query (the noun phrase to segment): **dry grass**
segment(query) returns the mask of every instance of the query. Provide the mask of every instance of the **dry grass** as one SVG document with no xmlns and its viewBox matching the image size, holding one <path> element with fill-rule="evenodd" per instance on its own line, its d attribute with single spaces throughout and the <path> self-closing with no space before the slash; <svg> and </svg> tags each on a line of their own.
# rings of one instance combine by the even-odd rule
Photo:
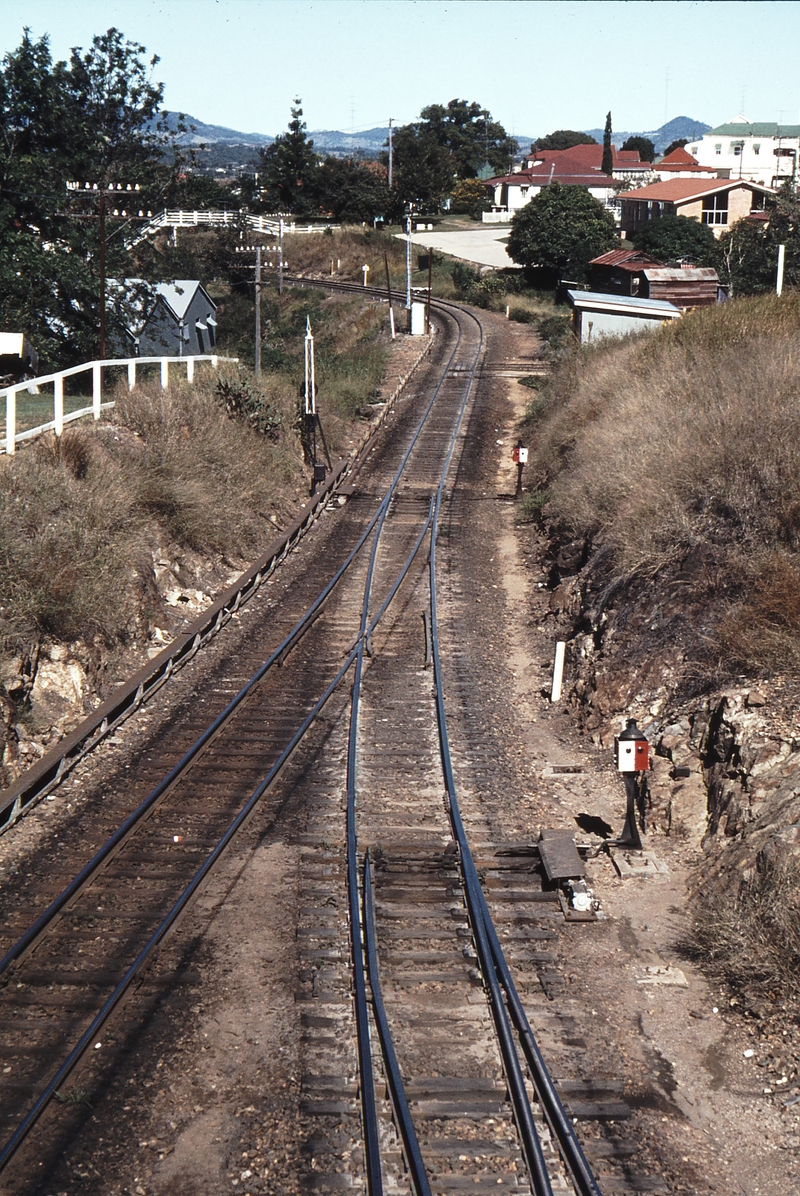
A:
<svg viewBox="0 0 800 1196">
<path fill-rule="evenodd" d="M 669 576 L 693 553 L 703 552 L 717 578 L 724 578 L 725 604 L 715 613 L 720 647 L 749 668 L 765 668 L 785 649 L 800 664 L 800 557 L 800 448 L 796 415 L 800 393 L 800 309 L 796 297 L 745 299 L 699 312 L 653 335 L 573 351 L 532 405 L 529 420 L 535 439 L 530 478 L 550 495 L 545 514 L 563 538 L 587 537 L 602 552 L 603 568 L 615 576 Z"/>
<path fill-rule="evenodd" d="M 744 882 L 734 897 L 727 890 L 708 898 L 701 909 L 701 916 L 695 927 L 690 953 L 702 962 L 707 971 L 720 978 L 743 1000 L 745 1005 L 756 1010 L 764 1006 L 782 1006 L 785 1012 L 795 1015 L 800 1008 L 800 866 L 791 858 L 762 865 Z"/>
<path fill-rule="evenodd" d="M 281 502 L 288 482 L 297 476 L 300 452 L 293 433 L 287 443 L 271 444 L 225 414 L 209 384 L 193 388 L 178 384 L 163 392 L 157 384 L 144 384 L 130 394 L 120 393 L 112 425 L 72 427 L 59 440 L 48 435 L 13 458 L 0 459 L 0 552 L 4 578 L 0 633 L 6 652 L 46 635 L 65 640 L 99 638 L 106 647 L 127 642 L 145 628 L 159 601 L 153 582 L 153 550 L 164 544 L 231 561 L 256 550 L 265 538 L 268 516 Z"/>
</svg>

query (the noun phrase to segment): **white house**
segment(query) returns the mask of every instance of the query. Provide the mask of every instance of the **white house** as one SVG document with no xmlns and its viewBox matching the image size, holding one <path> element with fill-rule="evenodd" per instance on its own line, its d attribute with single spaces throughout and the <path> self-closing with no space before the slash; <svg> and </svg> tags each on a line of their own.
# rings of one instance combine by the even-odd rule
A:
<svg viewBox="0 0 800 1196">
<path fill-rule="evenodd" d="M 729 122 L 709 131 L 701 138 L 687 144 L 686 149 L 702 166 L 714 169 L 720 178 L 740 179 L 757 183 L 770 188 L 777 188 L 787 181 L 796 183 L 798 179 L 798 154 L 800 150 L 800 125 L 780 125 L 770 122 L 749 122 L 745 116 L 737 116 Z"/>
</svg>

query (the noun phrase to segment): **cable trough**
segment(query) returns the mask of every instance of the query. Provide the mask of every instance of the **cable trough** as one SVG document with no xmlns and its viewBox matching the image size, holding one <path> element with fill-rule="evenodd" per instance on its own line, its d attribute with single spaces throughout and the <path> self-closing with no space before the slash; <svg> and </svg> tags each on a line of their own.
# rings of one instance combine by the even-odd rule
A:
<svg viewBox="0 0 800 1196">
<path fill-rule="evenodd" d="M 346 865 L 334 898 L 347 908 L 359 1103 L 365 1188 L 373 1196 L 400 1182 L 420 1196 L 491 1181 L 494 1190 L 513 1174 L 514 1185 L 547 1196 L 566 1173 L 579 1196 L 599 1196 L 599 1190 L 538 1050 L 490 916 L 464 828 L 450 762 L 436 599 L 436 550 L 445 498 L 483 350 L 480 321 L 452 305 L 437 304 L 436 311 L 454 330 L 433 393 L 415 405 L 399 452 L 375 463 L 386 479 L 375 501 L 351 501 L 340 514 L 348 541 L 324 586 L 309 594 L 299 618 L 273 638 L 271 649 L 191 742 L 172 746 L 174 760 L 37 917 L 22 926 L 0 960 L 0 1019 L 14 1019 L 29 1082 L 24 1096 L 5 1109 L 0 1167 L 24 1167 L 29 1136 L 41 1134 L 41 1116 L 138 977 L 237 834 L 253 815 L 280 818 L 285 766 L 301 767 L 307 737 L 328 703 L 342 711 L 342 681 L 352 675 L 346 760 Z M 50 974 L 55 983 L 97 994 L 96 1007 L 51 1034 L 52 1070 L 24 1053 L 35 1021 L 40 1060 L 44 1019 L 36 1013 L 37 969 L 68 956 L 76 929 L 83 944 L 119 940 L 102 959 L 90 953 Z M 408 793 L 393 806 L 379 790 L 388 765 L 379 713 L 389 684 L 398 718 L 411 717 L 398 760 L 407 752 L 420 757 L 407 771 Z M 383 650 L 421 634 L 420 597 L 424 590 L 435 701 L 423 657 L 411 667 L 408 653 Z M 434 982 L 407 969 L 432 956 L 457 960 L 457 967 Z M 438 1076 L 419 1075 L 419 1048 L 408 1026 L 429 1024 L 428 1065 L 440 1068 Z M 430 984 L 453 987 L 453 1015 L 440 1019 Z M 400 854 L 409 862 L 396 869 L 391 819 L 405 819 Z M 485 1110 L 495 1110 L 491 1143 L 474 1136 Z M 177 810 L 188 831 L 180 848 L 168 845 Z M 447 799 L 429 793 L 437 755 Z M 403 903 L 418 880 L 416 892 L 430 901 L 417 909 Z M 114 984 L 92 984 L 91 975 L 117 969 Z M 469 1048 L 452 1035 L 461 1024 L 470 1027 Z M 152 879 L 157 876 L 163 893 L 155 910 Z M 257 755 L 245 749 L 256 733 L 262 745 Z M 479 1167 L 466 1154 L 480 1140 Z M 392 670 L 407 669 L 399 690 Z M 438 915 L 440 889 L 449 921 Z M 329 818 L 320 798 L 314 817 Z"/>
</svg>

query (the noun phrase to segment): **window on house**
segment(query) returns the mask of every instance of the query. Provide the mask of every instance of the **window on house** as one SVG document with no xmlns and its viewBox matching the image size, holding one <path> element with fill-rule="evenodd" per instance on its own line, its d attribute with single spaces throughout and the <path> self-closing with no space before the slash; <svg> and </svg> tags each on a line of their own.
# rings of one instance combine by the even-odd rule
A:
<svg viewBox="0 0 800 1196">
<path fill-rule="evenodd" d="M 728 193 L 724 192 L 707 197 L 703 201 L 702 223 L 709 225 L 728 225 Z"/>
<path fill-rule="evenodd" d="M 755 155 L 760 155 L 760 147 L 761 149 L 760 143 L 754 143 L 752 148 Z"/>
<path fill-rule="evenodd" d="M 766 208 L 766 197 L 764 193 L 758 192 L 753 192 L 752 194 L 751 211 L 764 211 Z"/>
<path fill-rule="evenodd" d="M 201 355 L 205 353 L 205 349 L 203 337 L 203 333 L 206 329 L 205 325 L 204 325 L 197 320 L 195 326 L 198 345 L 198 351 Z"/>
<path fill-rule="evenodd" d="M 692 146 L 689 152 L 693 155 L 693 156 L 697 154 L 698 148 L 698 146 Z"/>
<path fill-rule="evenodd" d="M 740 141 L 730 142 L 730 148 L 729 152 L 733 153 L 735 156 L 739 156 L 742 154 L 744 143 Z"/>
<path fill-rule="evenodd" d="M 721 143 L 717 143 L 716 145 L 715 143 L 715 154 L 720 155 L 722 151 L 722 147 Z"/>
</svg>

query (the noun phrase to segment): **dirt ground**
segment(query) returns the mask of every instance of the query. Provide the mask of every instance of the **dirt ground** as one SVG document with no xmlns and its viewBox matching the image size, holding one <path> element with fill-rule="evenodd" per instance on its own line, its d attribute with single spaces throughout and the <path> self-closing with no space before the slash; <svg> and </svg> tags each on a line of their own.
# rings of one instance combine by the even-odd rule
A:
<svg viewBox="0 0 800 1196">
<path fill-rule="evenodd" d="M 621 876 L 605 852 L 590 863 L 587 877 L 607 917 L 600 925 L 570 927 L 570 995 L 596 1022 L 599 1048 L 624 1082 L 628 1101 L 636 1107 L 635 1093 L 649 1089 L 662 1094 L 661 1108 L 640 1108 L 635 1115 L 636 1127 L 673 1191 L 740 1193 L 744 1196 L 784 1196 L 800 1190 L 800 1114 L 797 1106 L 784 1107 L 780 1097 L 787 1092 L 761 1070 L 754 1026 L 731 1008 L 726 994 L 712 987 L 680 948 L 690 930 L 689 890 L 701 852 L 696 843 L 660 834 L 645 838 L 644 847 L 663 869 L 646 875 Z M 569 708 L 550 705 L 549 690 L 555 642 L 540 559 L 543 546 L 531 526 L 513 527 L 510 509 L 499 533 L 508 638 L 513 646 L 509 670 L 518 706 L 528 724 L 527 747 L 536 768 L 579 763 L 583 773 L 545 779 L 529 803 L 532 820 L 551 819 L 551 825 L 569 826 L 582 814 L 602 819 L 620 834 L 625 812 L 624 789 L 612 765 L 611 753 L 577 732 Z M 516 473 L 507 446 L 517 441 L 512 416 L 520 417 L 528 396 L 522 385 L 508 380 L 509 419 L 498 436 L 503 442 L 495 483 L 498 493 L 513 491 Z M 527 335 L 508 325 L 510 346 Z"/>
</svg>

